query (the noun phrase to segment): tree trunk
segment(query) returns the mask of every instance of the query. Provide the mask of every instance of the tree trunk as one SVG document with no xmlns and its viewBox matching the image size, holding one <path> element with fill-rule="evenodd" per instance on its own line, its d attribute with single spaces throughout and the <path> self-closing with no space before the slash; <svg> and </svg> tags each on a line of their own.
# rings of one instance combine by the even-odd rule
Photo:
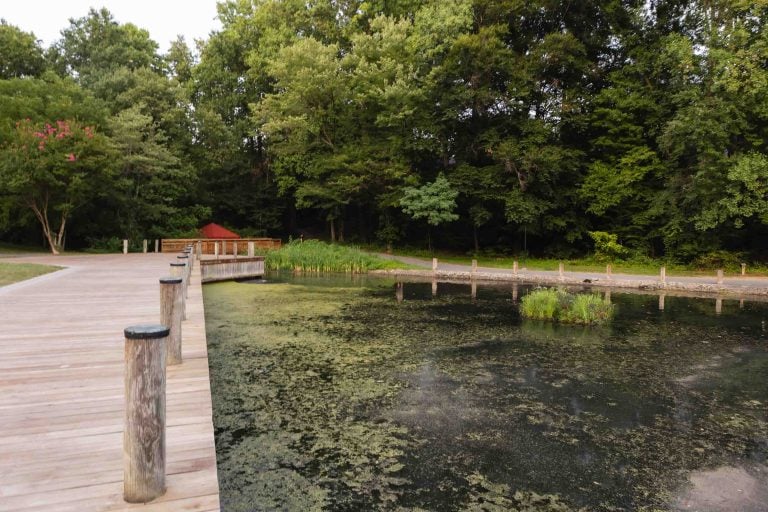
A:
<svg viewBox="0 0 768 512">
<path fill-rule="evenodd" d="M 45 237 L 53 255 L 59 255 L 60 253 L 49 222 L 47 214 L 47 202 L 40 208 L 35 201 L 30 201 L 29 205 L 40 222 Z"/>
<path fill-rule="evenodd" d="M 335 224 L 334 218 L 330 218 L 329 220 L 330 226 L 330 230 L 331 242 L 335 244 L 336 239 Z"/>
</svg>

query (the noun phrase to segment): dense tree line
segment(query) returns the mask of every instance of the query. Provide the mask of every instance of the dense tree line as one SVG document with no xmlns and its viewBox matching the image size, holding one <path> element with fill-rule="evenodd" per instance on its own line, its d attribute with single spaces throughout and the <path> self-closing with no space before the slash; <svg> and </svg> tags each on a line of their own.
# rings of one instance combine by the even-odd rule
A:
<svg viewBox="0 0 768 512">
<path fill-rule="evenodd" d="M 577 2 L 568 0 L 387 0 L 230 0 L 218 4 L 222 28 L 191 49 L 181 38 L 162 56 L 146 31 L 129 24 L 117 24 L 105 9 L 71 21 L 51 48 L 41 48 L 33 36 L 3 22 L 0 28 L 0 135 L 2 141 L 0 230 L 15 240 L 38 236 L 41 217 L 29 201 L 30 191 L 47 191 L 49 231 L 55 239 L 63 221 L 73 243 L 84 244 L 113 236 L 137 238 L 183 234 L 209 218 L 250 234 L 287 236 L 305 232 L 339 240 L 422 245 L 429 238 L 441 247 L 568 255 L 592 250 L 590 230 L 612 233 L 636 254 L 687 260 L 717 250 L 743 251 L 761 259 L 768 235 L 768 3 L 742 0 L 610 0 Z M 71 125 L 79 137 L 58 138 L 57 160 L 24 142 L 59 122 Z"/>
</svg>

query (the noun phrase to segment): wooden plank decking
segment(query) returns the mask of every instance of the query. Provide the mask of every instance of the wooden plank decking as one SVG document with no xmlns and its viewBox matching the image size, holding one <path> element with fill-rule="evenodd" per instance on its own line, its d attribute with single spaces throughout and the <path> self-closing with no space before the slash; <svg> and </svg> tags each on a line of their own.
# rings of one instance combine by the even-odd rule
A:
<svg viewBox="0 0 768 512">
<path fill-rule="evenodd" d="M 167 368 L 167 493 L 162 497 L 146 505 L 128 505 L 122 499 L 123 373 L 123 328 L 136 323 L 157 323 L 159 316 L 159 277 L 167 276 L 172 254 L 121 255 L 13 258 L 20 261 L 62 265 L 69 268 L 34 280 L 0 288 L 0 511 L 98 511 L 132 509 L 152 511 L 219 511 L 219 500 L 202 293 L 197 264 L 189 289 L 188 320 L 182 323 L 184 364 Z"/>
</svg>

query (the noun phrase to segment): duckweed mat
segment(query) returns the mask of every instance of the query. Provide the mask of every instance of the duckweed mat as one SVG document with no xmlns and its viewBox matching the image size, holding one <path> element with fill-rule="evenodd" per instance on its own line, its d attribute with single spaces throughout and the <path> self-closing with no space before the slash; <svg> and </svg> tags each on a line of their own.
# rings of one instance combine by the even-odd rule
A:
<svg viewBox="0 0 768 512">
<path fill-rule="evenodd" d="M 726 301 L 716 316 L 714 300 L 667 297 L 662 312 L 657 297 L 613 293 L 617 316 L 609 327 L 585 327 L 548 324 L 520 319 L 517 301 L 529 288 L 480 287 L 473 298 L 469 285 L 439 284 L 435 297 L 430 283 L 404 283 L 374 278 L 300 278 L 270 275 L 269 282 L 258 286 L 234 283 L 209 284 L 204 289 L 221 501 L 224 511 L 287 510 L 324 510 L 557 511 L 764 510 L 766 480 L 768 369 L 765 304 Z M 710 508 L 724 497 L 734 508 Z"/>
</svg>

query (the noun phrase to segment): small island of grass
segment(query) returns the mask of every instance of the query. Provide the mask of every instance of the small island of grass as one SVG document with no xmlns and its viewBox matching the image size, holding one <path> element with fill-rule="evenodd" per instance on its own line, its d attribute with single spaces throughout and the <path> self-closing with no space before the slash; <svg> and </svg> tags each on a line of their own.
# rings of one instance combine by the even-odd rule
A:
<svg viewBox="0 0 768 512">
<path fill-rule="evenodd" d="M 603 324 L 608 322 L 613 318 L 614 308 L 611 302 L 593 293 L 574 294 L 561 290 L 546 288 L 540 288 L 532 291 L 522 299 L 520 310 L 522 316 L 529 319 L 553 321 L 565 323 L 589 325 L 594 324 Z"/>
</svg>

